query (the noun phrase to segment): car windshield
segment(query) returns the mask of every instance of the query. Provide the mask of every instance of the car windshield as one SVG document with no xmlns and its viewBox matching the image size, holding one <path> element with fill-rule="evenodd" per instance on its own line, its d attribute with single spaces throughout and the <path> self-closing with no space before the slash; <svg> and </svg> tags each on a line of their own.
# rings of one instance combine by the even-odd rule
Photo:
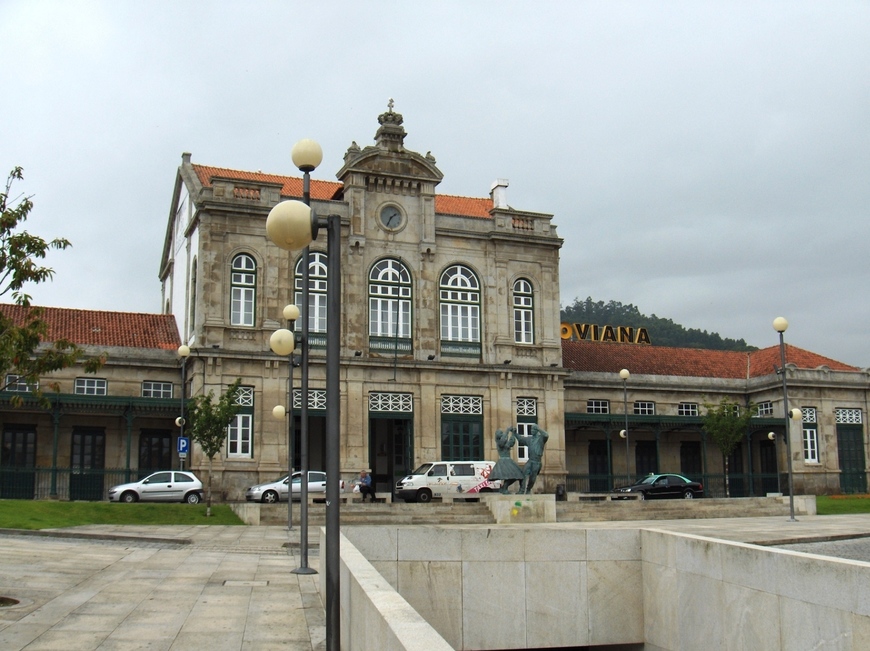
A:
<svg viewBox="0 0 870 651">
<path fill-rule="evenodd" d="M 434 464 L 428 463 L 422 465 L 415 470 L 410 474 L 414 475 L 425 475 Z"/>
<path fill-rule="evenodd" d="M 635 485 L 647 485 L 651 484 L 660 477 L 657 475 L 651 475 L 646 477 L 639 481 L 635 482 Z"/>
</svg>

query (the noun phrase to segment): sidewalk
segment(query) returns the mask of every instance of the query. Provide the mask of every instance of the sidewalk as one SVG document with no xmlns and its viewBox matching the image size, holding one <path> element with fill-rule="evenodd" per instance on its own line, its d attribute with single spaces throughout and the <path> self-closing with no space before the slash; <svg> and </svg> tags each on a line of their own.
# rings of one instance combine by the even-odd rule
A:
<svg viewBox="0 0 870 651">
<path fill-rule="evenodd" d="M 0 596 L 20 600 L 19 606 L 0 608 L 0 649 L 63 649 L 67 651 L 122 650 L 222 651 L 286 649 L 318 651 L 325 648 L 325 621 L 317 574 L 305 575 L 290 572 L 300 565 L 297 527 L 288 535 L 286 528 L 229 526 L 163 527 L 105 527 L 89 526 L 38 535 L 0 535 Z M 309 567 L 319 569 L 318 551 L 309 549 Z M 73 534 L 82 538 L 58 537 Z"/>
<path fill-rule="evenodd" d="M 265 651 L 276 649 L 319 651 L 325 648 L 325 620 L 318 575 L 301 575 L 290 572 L 299 566 L 298 527 L 290 532 L 279 526 L 123 526 L 91 526 L 40 532 L 0 531 L 0 596 L 19 600 L 18 606 L 0 607 L 0 650 L 116 651 L 147 649 L 154 651 Z M 564 528 L 657 528 L 738 541 L 766 544 L 805 543 L 870 535 L 870 515 L 850 516 L 805 516 L 792 523 L 783 517 L 580 523 L 563 524 Z M 309 567 L 319 569 L 318 548 L 309 548 Z M 310 539 L 315 540 L 320 530 L 312 527 Z M 820 544 L 817 553 L 826 553 Z"/>
</svg>

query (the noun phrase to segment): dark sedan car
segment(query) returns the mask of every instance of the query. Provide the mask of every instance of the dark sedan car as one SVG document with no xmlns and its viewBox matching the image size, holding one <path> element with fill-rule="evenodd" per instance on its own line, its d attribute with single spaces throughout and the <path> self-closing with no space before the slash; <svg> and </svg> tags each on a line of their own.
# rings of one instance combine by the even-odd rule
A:
<svg viewBox="0 0 870 651">
<path fill-rule="evenodd" d="M 629 494 L 638 494 L 640 499 L 657 499 L 680 498 L 690 499 L 703 497 L 703 485 L 678 474 L 651 474 L 629 486 L 614 489 L 612 499 L 629 499 Z"/>
</svg>

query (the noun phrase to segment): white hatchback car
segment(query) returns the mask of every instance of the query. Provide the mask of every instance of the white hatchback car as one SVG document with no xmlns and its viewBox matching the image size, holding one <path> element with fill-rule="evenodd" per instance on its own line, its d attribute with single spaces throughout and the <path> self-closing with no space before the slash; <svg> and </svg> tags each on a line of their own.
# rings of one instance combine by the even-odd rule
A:
<svg viewBox="0 0 870 651">
<path fill-rule="evenodd" d="M 246 491 L 246 500 L 267 503 L 274 503 L 280 501 L 288 501 L 288 476 L 284 475 L 277 480 L 249 487 Z M 326 490 L 327 480 L 326 473 L 319 471 L 308 471 L 308 493 L 323 496 Z M 293 473 L 292 488 L 293 500 L 299 500 L 301 496 L 301 483 L 302 473 L 298 471 Z M 344 482 L 340 481 L 339 492 L 344 492 Z"/>
<path fill-rule="evenodd" d="M 201 481 L 192 473 L 180 471 L 161 471 L 152 474 L 138 481 L 114 486 L 108 490 L 108 497 L 110 501 L 131 503 L 139 501 L 158 502 L 184 502 L 195 505 L 201 501 L 203 488 Z"/>
</svg>

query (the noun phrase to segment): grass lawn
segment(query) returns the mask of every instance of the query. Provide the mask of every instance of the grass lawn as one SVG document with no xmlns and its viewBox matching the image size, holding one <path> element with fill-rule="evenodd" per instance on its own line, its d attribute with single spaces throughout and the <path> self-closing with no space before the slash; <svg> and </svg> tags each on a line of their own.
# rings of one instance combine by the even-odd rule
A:
<svg viewBox="0 0 870 651">
<path fill-rule="evenodd" d="M 203 502 L 197 505 L 178 504 L 142 503 L 125 504 L 119 503 L 78 501 L 73 502 L 36 500 L 0 500 L 0 528 L 31 529 L 59 528 L 93 524 L 132 525 L 243 525 L 242 521 L 233 513 L 229 506 L 222 504 L 212 506 L 211 517 L 206 517 L 206 506 Z"/>
<path fill-rule="evenodd" d="M 837 495 L 833 496 L 817 496 L 816 501 L 818 515 L 857 514 L 870 513 L 870 495 Z"/>
</svg>

